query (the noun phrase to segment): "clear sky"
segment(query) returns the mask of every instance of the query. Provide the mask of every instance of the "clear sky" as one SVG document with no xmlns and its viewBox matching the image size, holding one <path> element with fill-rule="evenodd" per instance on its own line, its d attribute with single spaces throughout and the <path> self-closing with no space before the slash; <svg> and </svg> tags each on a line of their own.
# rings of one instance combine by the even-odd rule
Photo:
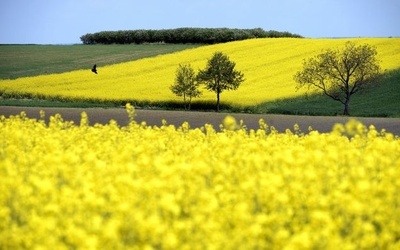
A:
<svg viewBox="0 0 400 250">
<path fill-rule="evenodd" d="M 151 29 L 163 29 L 185 27 L 200 27 L 261 28 L 268 30 L 287 31 L 314 38 L 327 37 L 400 37 L 400 0 L 0 0 L 0 44 L 62 44 L 81 43 L 80 36 L 85 34 L 108 30 Z"/>
</svg>

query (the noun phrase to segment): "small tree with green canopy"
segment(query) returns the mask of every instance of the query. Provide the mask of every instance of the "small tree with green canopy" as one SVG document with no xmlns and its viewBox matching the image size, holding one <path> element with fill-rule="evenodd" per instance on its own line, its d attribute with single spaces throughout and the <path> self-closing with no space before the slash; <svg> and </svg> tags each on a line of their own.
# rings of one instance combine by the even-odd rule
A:
<svg viewBox="0 0 400 250">
<path fill-rule="evenodd" d="M 354 42 L 349 41 L 345 45 L 344 49 L 327 49 L 322 53 L 303 62 L 303 69 L 295 74 L 294 79 L 298 84 L 297 89 L 307 86 L 319 90 L 324 94 L 336 101 L 341 102 L 344 106 L 343 115 L 350 115 L 349 108 L 351 96 L 357 93 L 371 83 L 376 83 L 380 73 L 380 67 L 376 57 L 377 53 L 377 49 L 367 44 L 357 46 Z"/>
<path fill-rule="evenodd" d="M 191 106 L 191 102 L 192 98 L 201 96 L 201 92 L 198 90 L 199 84 L 196 80 L 196 75 L 193 69 L 190 64 L 186 64 L 182 65 L 180 64 L 176 72 L 175 83 L 170 86 L 171 91 L 178 96 L 183 96 L 185 110 L 190 110 Z"/>
<path fill-rule="evenodd" d="M 216 93 L 217 95 L 216 111 L 219 112 L 220 98 L 221 93 L 225 90 L 236 90 L 239 86 L 244 80 L 244 75 L 239 71 L 235 70 L 235 63 L 229 60 L 229 57 L 221 52 L 215 52 L 211 59 L 209 59 L 206 67 L 204 70 L 200 70 L 197 76 L 198 81 L 205 84 L 206 88 L 207 89 Z"/>
</svg>

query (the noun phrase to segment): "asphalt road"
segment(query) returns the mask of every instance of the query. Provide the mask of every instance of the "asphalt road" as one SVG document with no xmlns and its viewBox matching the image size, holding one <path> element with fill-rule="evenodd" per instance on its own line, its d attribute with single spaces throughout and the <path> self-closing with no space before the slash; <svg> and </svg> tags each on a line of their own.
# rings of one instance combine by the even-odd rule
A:
<svg viewBox="0 0 400 250">
<path fill-rule="evenodd" d="M 51 115 L 59 113 L 67 121 L 73 121 L 77 124 L 80 124 L 81 114 L 83 111 L 87 113 L 91 125 L 96 123 L 107 124 L 112 119 L 122 126 L 127 125 L 129 121 L 127 113 L 124 108 L 52 108 L 28 107 L 0 106 L 0 116 L 3 115 L 7 117 L 11 115 L 17 115 L 24 110 L 29 118 L 40 118 L 39 110 L 45 111 L 47 121 Z M 235 113 L 230 115 L 234 116 L 238 120 L 242 120 L 248 129 L 255 129 L 259 128 L 259 118 L 264 119 L 268 125 L 273 126 L 281 132 L 288 128 L 293 130 L 293 124 L 298 124 L 303 132 L 307 132 L 309 126 L 320 132 L 330 132 L 335 123 L 346 123 L 351 117 L 332 116 L 328 117 L 322 116 L 304 116 L 286 115 L 264 114 L 249 114 Z M 212 125 L 218 131 L 223 119 L 229 113 L 203 112 L 171 111 L 157 110 L 142 110 L 138 109 L 136 113 L 135 121 L 139 123 L 143 121 L 152 126 L 160 126 L 164 118 L 168 124 L 172 124 L 178 127 L 186 120 L 192 128 L 200 127 L 207 123 Z M 400 118 L 375 118 L 353 117 L 368 126 L 373 124 L 379 132 L 382 129 L 386 129 L 386 131 L 400 136 Z"/>
</svg>

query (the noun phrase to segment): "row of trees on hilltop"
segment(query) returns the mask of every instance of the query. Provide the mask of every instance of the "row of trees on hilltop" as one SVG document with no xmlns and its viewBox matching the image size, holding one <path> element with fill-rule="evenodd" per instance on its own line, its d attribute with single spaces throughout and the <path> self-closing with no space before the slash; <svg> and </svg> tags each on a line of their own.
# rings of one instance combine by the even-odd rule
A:
<svg viewBox="0 0 400 250">
<path fill-rule="evenodd" d="M 154 43 L 180 43 L 213 44 L 255 38 L 267 38 L 290 37 L 301 38 L 300 35 L 287 32 L 281 32 L 272 30 L 266 31 L 260 28 L 248 29 L 211 28 L 179 28 L 175 29 L 147 30 L 131 30 L 109 31 L 103 31 L 95 33 L 89 33 L 82 36 L 80 38 L 83 44 L 131 44 Z"/>
</svg>

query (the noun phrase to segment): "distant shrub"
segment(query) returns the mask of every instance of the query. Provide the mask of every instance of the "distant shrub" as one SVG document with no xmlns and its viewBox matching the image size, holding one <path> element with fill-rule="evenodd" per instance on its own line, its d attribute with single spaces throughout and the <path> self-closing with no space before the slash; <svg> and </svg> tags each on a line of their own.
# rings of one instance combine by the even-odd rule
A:
<svg viewBox="0 0 400 250">
<path fill-rule="evenodd" d="M 212 44 L 255 38 L 265 38 L 269 37 L 273 38 L 280 37 L 290 37 L 301 38 L 301 36 L 287 32 L 281 32 L 272 30 L 266 31 L 260 28 L 248 29 L 211 28 L 178 28 L 176 29 L 148 30 L 131 30 L 109 31 L 103 31 L 95 33 L 89 33 L 82 36 L 80 38 L 83 44 L 131 44 L 154 43 L 189 43 Z"/>
</svg>

